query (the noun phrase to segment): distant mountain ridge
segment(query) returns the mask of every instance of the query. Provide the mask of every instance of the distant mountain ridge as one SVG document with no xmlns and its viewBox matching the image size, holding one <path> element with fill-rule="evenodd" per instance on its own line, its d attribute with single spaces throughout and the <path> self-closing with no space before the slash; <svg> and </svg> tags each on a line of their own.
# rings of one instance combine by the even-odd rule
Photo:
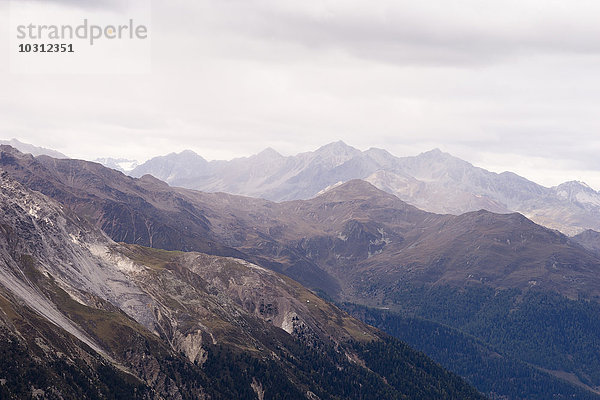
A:
<svg viewBox="0 0 600 400">
<path fill-rule="evenodd" d="M 24 153 L 28 154 L 32 154 L 33 156 L 46 155 L 55 158 L 70 158 L 65 155 L 55 150 L 45 148 L 36 146 L 26 143 L 24 143 L 14 138 L 10 140 L 0 140 L 0 145 L 8 145 L 13 147 Z"/>
<path fill-rule="evenodd" d="M 500 213 L 519 212 L 538 223 L 572 236 L 590 229 L 600 232 L 600 193 L 579 181 L 570 181 L 549 189 L 510 172 L 493 173 L 436 149 L 411 157 L 397 157 L 382 149 L 372 148 L 363 152 L 339 141 L 323 146 L 315 151 L 285 157 L 270 147 L 255 155 L 226 161 L 208 161 L 191 150 L 156 157 L 141 164 L 134 160 L 108 157 L 94 160 L 105 166 L 136 177 L 149 174 L 172 185 L 210 192 L 223 192 L 280 201 L 311 198 L 338 184 L 354 179 L 363 179 L 411 204 L 426 211 L 458 215 L 467 212 L 483 209 Z M 36 146 L 14 139 L 1 141 L 0 145 L 9 145 L 22 152 L 38 156 L 43 155 L 63 159 L 69 157 L 57 151 Z"/>
<path fill-rule="evenodd" d="M 493 173 L 436 149 L 411 157 L 397 157 L 382 149 L 372 148 L 362 152 L 340 141 L 323 146 L 315 151 L 285 157 L 270 147 L 255 155 L 226 161 L 208 161 L 191 150 L 153 158 L 140 165 L 134 160 L 108 157 L 94 160 L 106 166 L 137 178 L 148 174 L 172 185 L 209 192 L 223 192 L 280 201 L 311 198 L 336 185 L 355 179 L 363 179 L 411 204 L 426 211 L 458 215 L 467 212 L 483 209 L 500 213 L 520 212 L 537 223 L 573 236 L 589 229 L 600 231 L 600 193 L 579 181 L 566 182 L 555 187 L 547 188 L 510 172 Z M 63 159 L 68 157 L 56 151 L 35 146 L 13 139 L 9 141 L 0 141 L 0 145 L 10 145 L 25 153 Z"/>
<path fill-rule="evenodd" d="M 547 188 L 510 172 L 492 173 L 437 149 L 412 157 L 396 157 L 385 150 L 373 148 L 362 152 L 338 140 L 313 151 L 286 157 L 269 148 L 253 156 L 224 161 L 208 161 L 190 150 L 153 158 L 132 170 L 129 174 L 134 177 L 150 174 L 172 185 L 209 192 L 223 192 L 280 201 L 311 198 L 332 186 L 354 179 L 363 179 L 413 205 L 427 211 L 438 213 L 460 214 L 481 209 L 501 213 L 520 212 L 536 222 L 569 235 L 574 235 L 588 229 L 600 230 L 600 193 L 581 182 L 567 182 L 555 187 Z"/>
</svg>

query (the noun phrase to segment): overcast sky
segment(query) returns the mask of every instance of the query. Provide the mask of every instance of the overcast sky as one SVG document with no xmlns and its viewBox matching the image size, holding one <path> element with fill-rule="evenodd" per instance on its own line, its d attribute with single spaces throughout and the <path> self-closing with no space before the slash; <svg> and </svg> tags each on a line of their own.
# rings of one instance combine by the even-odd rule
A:
<svg viewBox="0 0 600 400">
<path fill-rule="evenodd" d="M 596 0 L 455 0 L 376 0 L 293 0 L 171 0 L 151 3 L 151 72 L 127 74 L 10 74 L 7 57 L 0 58 L 0 139 L 14 138 L 85 159 L 109 156 L 143 159 L 189 148 L 208 159 L 226 159 L 253 154 L 269 146 L 286 155 L 307 151 L 338 139 L 362 150 L 372 147 L 384 148 L 398 156 L 413 155 L 436 147 L 494 172 L 510 170 L 549 187 L 567 180 L 582 180 L 600 190 L 600 2 Z M 51 4 L 89 19 L 101 12 L 117 13 L 126 19 L 137 17 L 124 1 L 45 0 L 39 4 Z M 11 52 L 8 2 L 2 0 L 2 54 Z M 31 20 L 44 22 L 43 7 Z M 112 65 L 119 60 L 104 60 Z"/>
</svg>

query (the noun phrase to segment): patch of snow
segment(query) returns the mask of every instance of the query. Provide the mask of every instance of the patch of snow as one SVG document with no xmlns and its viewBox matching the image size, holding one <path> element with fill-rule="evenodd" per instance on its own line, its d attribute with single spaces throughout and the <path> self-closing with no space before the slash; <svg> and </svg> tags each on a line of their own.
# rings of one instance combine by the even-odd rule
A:
<svg viewBox="0 0 600 400">
<path fill-rule="evenodd" d="M 577 201 L 583 204 L 587 204 L 596 206 L 600 206 L 600 195 L 593 195 L 589 193 L 583 192 L 579 192 L 576 196 Z"/>
<path fill-rule="evenodd" d="M 133 160 L 129 160 L 125 161 L 115 163 L 123 170 L 123 171 L 128 172 L 132 171 L 134 169 L 138 166 L 138 162 Z"/>
</svg>

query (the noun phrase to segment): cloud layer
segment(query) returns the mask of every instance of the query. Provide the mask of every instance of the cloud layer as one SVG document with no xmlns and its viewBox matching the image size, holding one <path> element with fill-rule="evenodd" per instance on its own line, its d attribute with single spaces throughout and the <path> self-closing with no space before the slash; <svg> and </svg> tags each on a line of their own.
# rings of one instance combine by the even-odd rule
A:
<svg viewBox="0 0 600 400">
<path fill-rule="evenodd" d="M 312 149 L 339 138 L 359 148 L 382 147 L 400 156 L 439 147 L 481 166 L 498 170 L 509 169 L 549 186 L 565 179 L 583 179 L 600 189 L 599 133 L 600 69 L 600 3 L 593 1 L 409 1 L 332 1 L 178 0 L 152 3 L 152 73 L 136 75 L 14 75 L 2 70 L 1 82 L 6 94 L 0 100 L 0 131 L 5 138 L 16 137 L 78 157 L 123 156 L 144 159 L 154 155 L 191 148 L 208 158 L 226 158 L 251 154 L 269 146 L 289 154 Z M 123 16 L 135 15 L 135 7 L 124 7 Z M 61 1 L 62 7 L 81 7 L 66 0 Z M 114 7 L 108 0 L 102 7 Z"/>
</svg>

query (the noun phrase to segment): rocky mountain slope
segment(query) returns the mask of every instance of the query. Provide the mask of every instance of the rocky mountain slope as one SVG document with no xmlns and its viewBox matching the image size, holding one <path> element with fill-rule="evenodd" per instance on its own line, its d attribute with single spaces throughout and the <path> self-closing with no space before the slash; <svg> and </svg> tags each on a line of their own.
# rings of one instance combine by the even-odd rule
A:
<svg viewBox="0 0 600 400">
<path fill-rule="evenodd" d="M 363 152 L 337 141 L 313 151 L 286 158 L 270 148 L 254 156 L 227 161 L 208 161 L 190 151 L 154 158 L 132 170 L 130 175 L 138 178 L 148 173 L 172 185 L 210 192 L 224 192 L 279 201 L 311 198 L 331 186 L 354 179 L 363 179 L 413 205 L 429 212 L 458 214 L 483 209 L 499 213 L 520 212 L 536 222 L 570 235 L 589 229 L 600 230 L 600 194 L 582 183 L 570 182 L 549 189 L 509 172 L 499 174 L 490 172 L 438 150 L 427 152 L 414 157 L 397 158 L 384 150 L 373 148 Z"/>
<path fill-rule="evenodd" d="M 568 237 L 538 225 L 519 214 L 496 214 L 486 211 L 472 212 L 457 216 L 433 214 L 418 209 L 363 181 L 351 181 L 335 187 L 312 199 L 277 203 L 221 193 L 206 193 L 171 187 L 149 176 L 135 179 L 90 162 L 25 156 L 8 148 L 0 152 L 0 163 L 15 179 L 62 202 L 118 240 L 173 250 L 201 250 L 216 255 L 231 255 L 285 274 L 320 292 L 325 296 L 390 309 L 454 327 L 497 349 L 499 355 L 507 352 L 519 362 L 549 371 L 583 386 L 589 391 L 600 384 L 600 378 L 592 373 L 599 364 L 595 358 L 586 358 L 584 348 L 595 349 L 596 337 L 592 328 L 597 311 L 585 304 L 598 304 L 600 257 Z M 525 388 L 518 400 L 535 390 L 534 382 L 523 381 Z M 580 316 L 574 322 L 557 316 L 552 310 Z M 564 337 L 577 337 L 573 347 L 565 345 Z M 533 335 L 543 335 L 539 341 L 526 340 Z M 499 377 L 485 376 L 480 382 L 492 381 Z M 505 395 L 512 393 L 509 385 L 504 385 Z M 511 349 L 522 349 L 515 355 Z M 541 301 L 539 295 L 551 299 Z"/>
<path fill-rule="evenodd" d="M 27 189 L 3 172 L 0 176 L 0 296 L 0 329 L 3 397 L 18 398 L 29 395 L 50 398 L 287 398 L 331 399 L 342 398 L 482 398 L 476 391 L 423 356 L 342 312 L 288 278 L 242 260 L 195 253 L 170 252 L 133 245 L 117 244 L 65 207 L 41 194 Z"/>
</svg>

